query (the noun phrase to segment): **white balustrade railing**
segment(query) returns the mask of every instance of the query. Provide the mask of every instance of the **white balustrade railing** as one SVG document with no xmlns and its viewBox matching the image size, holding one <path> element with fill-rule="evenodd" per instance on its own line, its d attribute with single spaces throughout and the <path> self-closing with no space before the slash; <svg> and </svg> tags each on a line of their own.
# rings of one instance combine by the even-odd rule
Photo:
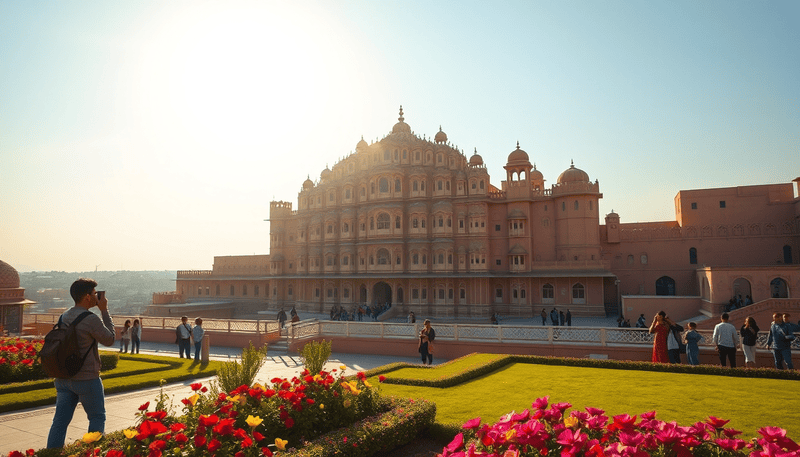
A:
<svg viewBox="0 0 800 457">
<path fill-rule="evenodd" d="M 210 331 L 232 333 L 245 333 L 262 334 L 279 332 L 279 323 L 275 320 L 241 320 L 204 318 L 202 326 L 205 330 Z M 121 328 L 126 320 L 139 319 L 144 331 L 148 329 L 173 329 L 181 324 L 181 319 L 177 317 L 128 316 L 124 315 L 112 315 L 115 326 Z M 53 325 L 57 323 L 60 315 L 48 313 L 44 314 L 24 314 L 24 324 L 48 324 Z M 189 321 L 192 326 L 194 321 Z"/>
</svg>

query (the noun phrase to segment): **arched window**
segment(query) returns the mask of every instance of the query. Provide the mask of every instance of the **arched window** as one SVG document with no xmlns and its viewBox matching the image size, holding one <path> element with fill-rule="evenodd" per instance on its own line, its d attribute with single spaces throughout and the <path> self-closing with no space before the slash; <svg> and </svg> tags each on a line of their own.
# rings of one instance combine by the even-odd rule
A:
<svg viewBox="0 0 800 457">
<path fill-rule="evenodd" d="M 443 191 L 443 182 L 442 180 L 438 180 L 437 183 L 437 190 L 441 191 L 442 189 Z"/>
<path fill-rule="evenodd" d="M 414 180 L 412 184 L 412 188 L 414 192 L 418 191 L 418 181 Z"/>
<path fill-rule="evenodd" d="M 390 263 L 390 259 L 388 250 L 384 248 L 382 248 L 378 250 L 377 254 L 378 264 L 381 265 L 389 265 Z"/>
<path fill-rule="evenodd" d="M 482 190 L 485 188 L 484 183 L 484 182 L 482 179 L 479 183 L 479 187 L 481 191 Z"/>
<path fill-rule="evenodd" d="M 583 303 L 585 300 L 585 289 L 583 285 L 579 283 L 575 283 L 572 288 L 572 295 L 573 303 Z"/>
<path fill-rule="evenodd" d="M 390 216 L 386 213 L 380 213 L 377 218 L 377 229 L 380 230 L 385 229 L 389 229 L 390 227 Z"/>
<path fill-rule="evenodd" d="M 675 282 L 673 278 L 667 276 L 663 276 L 658 278 L 656 282 L 656 295 L 668 295 L 670 296 L 675 295 Z"/>
<path fill-rule="evenodd" d="M 401 190 L 401 183 L 400 179 L 396 179 L 395 182 L 395 192 L 400 192 Z"/>
<path fill-rule="evenodd" d="M 349 200 L 351 197 L 351 189 L 349 188 L 348 187 L 345 191 L 345 198 Z"/>
<path fill-rule="evenodd" d="M 575 201 L 574 202 L 574 210 L 578 210 L 579 208 L 579 204 L 577 200 Z"/>
<path fill-rule="evenodd" d="M 417 218 L 413 218 L 412 223 L 412 228 L 416 229 L 417 227 L 418 229 L 418 220 Z"/>
<path fill-rule="evenodd" d="M 389 183 L 388 179 L 384 177 L 379 180 L 379 188 L 381 193 L 388 193 L 389 191 Z"/>
<path fill-rule="evenodd" d="M 551 300 L 551 302 L 554 298 L 554 286 L 550 284 L 544 284 L 542 287 L 542 299 L 545 300 Z"/>
<path fill-rule="evenodd" d="M 343 228 L 343 232 L 347 233 L 348 231 L 349 233 L 349 227 L 348 223 L 344 223 Z"/>
<path fill-rule="evenodd" d="M 440 264 L 444 264 L 444 254 L 441 254 L 441 252 L 438 256 L 438 263 Z"/>
<path fill-rule="evenodd" d="M 698 263 L 697 258 L 697 249 L 693 247 L 692 246 L 689 250 L 689 258 L 690 264 L 696 264 Z"/>
<path fill-rule="evenodd" d="M 235 292 L 234 286 L 232 284 L 230 287 L 230 295 L 233 296 Z"/>
<path fill-rule="evenodd" d="M 396 216 L 395 226 L 397 230 L 401 228 L 401 220 L 400 216 Z"/>
<path fill-rule="evenodd" d="M 417 265 L 419 262 L 419 257 L 416 253 L 412 255 L 412 264 Z"/>
<path fill-rule="evenodd" d="M 443 227 L 443 218 L 440 216 L 438 219 L 438 225 L 439 227 Z"/>
</svg>

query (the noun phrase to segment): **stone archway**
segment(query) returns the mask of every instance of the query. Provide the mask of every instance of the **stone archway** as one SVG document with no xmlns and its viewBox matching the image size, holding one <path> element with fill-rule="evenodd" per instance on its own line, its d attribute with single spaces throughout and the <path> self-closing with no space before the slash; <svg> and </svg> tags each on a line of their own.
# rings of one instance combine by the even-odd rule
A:
<svg viewBox="0 0 800 457">
<path fill-rule="evenodd" d="M 787 284 L 785 280 L 781 278 L 774 278 L 770 283 L 770 296 L 773 298 L 789 298 Z"/>
<path fill-rule="evenodd" d="M 372 301 L 374 303 L 382 305 L 392 303 L 392 293 L 391 286 L 385 282 L 382 281 L 375 284 L 373 288 Z"/>
<path fill-rule="evenodd" d="M 740 296 L 743 302 L 748 296 L 752 297 L 751 286 L 750 281 L 744 278 L 740 277 L 734 280 L 733 285 L 733 296 L 738 299 Z"/>
</svg>

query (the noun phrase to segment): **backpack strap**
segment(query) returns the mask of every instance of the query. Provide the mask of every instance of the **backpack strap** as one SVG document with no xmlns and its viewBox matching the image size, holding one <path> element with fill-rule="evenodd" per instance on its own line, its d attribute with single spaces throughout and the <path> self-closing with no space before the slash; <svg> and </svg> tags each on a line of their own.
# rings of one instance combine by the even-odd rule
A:
<svg viewBox="0 0 800 457">
<path fill-rule="evenodd" d="M 90 311 L 85 311 L 78 316 L 70 325 L 75 327 L 79 323 L 85 318 L 89 315 L 94 314 Z M 90 346 L 82 359 L 82 363 L 84 363 L 89 354 L 92 350 L 97 344 L 97 340 L 93 338 L 93 342 Z M 61 323 L 61 317 L 58 322 Z"/>
</svg>

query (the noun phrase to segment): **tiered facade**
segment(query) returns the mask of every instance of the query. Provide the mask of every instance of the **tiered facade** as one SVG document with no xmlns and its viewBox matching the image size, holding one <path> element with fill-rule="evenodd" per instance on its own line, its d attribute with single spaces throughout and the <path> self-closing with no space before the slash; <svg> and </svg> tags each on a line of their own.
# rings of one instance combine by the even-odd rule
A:
<svg viewBox="0 0 800 457">
<path fill-rule="evenodd" d="M 216 257 L 213 271 L 180 271 L 176 291 L 190 301 L 223 299 L 256 303 L 258 307 L 295 306 L 299 309 L 325 313 L 335 304 L 349 308 L 358 304 L 391 303 L 403 310 L 421 311 L 424 315 L 462 317 L 487 316 L 494 312 L 536 316 L 543 308 L 569 309 L 573 315 L 601 315 L 617 306 L 621 294 L 701 295 L 703 282 L 700 265 L 774 265 L 797 260 L 800 206 L 790 184 L 702 191 L 683 191 L 676 196 L 677 221 L 621 225 L 617 213 L 607 215 L 603 226 L 598 211 L 599 183 L 571 164 L 550 187 L 519 145 L 507 156 L 506 177 L 499 189 L 492 185 L 482 158 L 476 153 L 469 158 L 448 143 L 447 135 L 441 130 L 431 139 L 415 135 L 404 121 L 403 111 L 390 133 L 376 143 L 357 142 L 356 151 L 323 172 L 316 183 L 308 179 L 302 184 L 296 211 L 289 202 L 272 202 L 270 212 L 270 256 Z M 792 272 L 781 275 L 786 295 L 791 287 L 800 287 L 800 278 Z M 723 198 L 729 201 L 728 211 L 706 211 Z"/>
</svg>

